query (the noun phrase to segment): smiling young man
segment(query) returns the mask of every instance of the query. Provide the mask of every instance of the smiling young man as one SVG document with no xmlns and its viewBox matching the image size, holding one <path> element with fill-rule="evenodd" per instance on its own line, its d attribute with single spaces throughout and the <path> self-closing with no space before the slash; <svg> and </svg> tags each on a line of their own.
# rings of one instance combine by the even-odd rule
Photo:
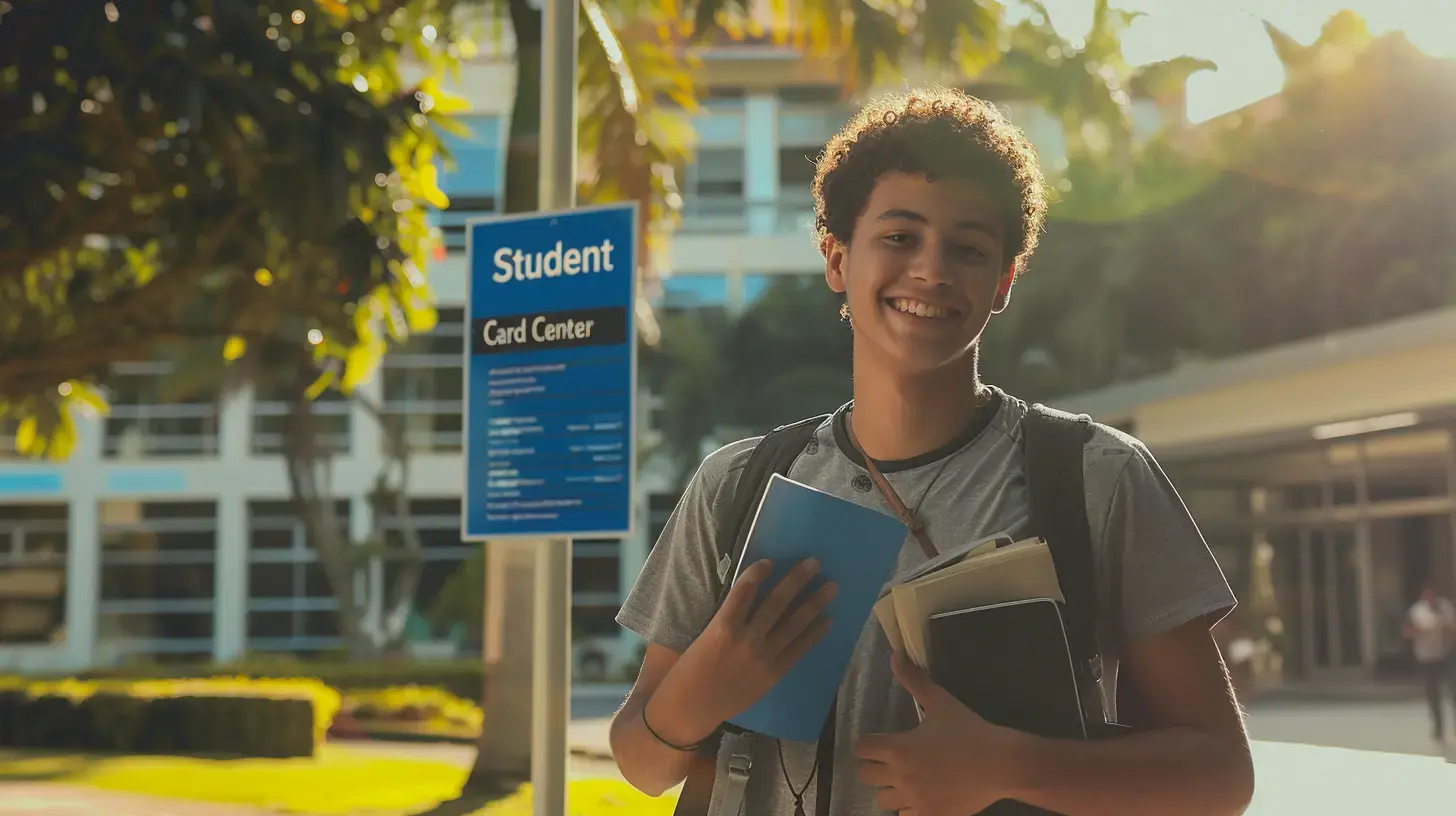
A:
<svg viewBox="0 0 1456 816">
<path fill-rule="evenodd" d="M 977 344 L 988 321 L 1007 307 L 1013 284 L 1035 247 L 1045 216 L 1044 183 L 1032 145 L 990 105 L 955 91 L 931 90 L 887 97 L 868 105 L 826 146 L 815 179 L 818 237 L 830 289 L 843 295 L 853 335 L 853 400 L 823 423 L 790 470 L 790 478 L 889 513 L 860 452 L 871 457 L 906 505 L 920 516 L 942 555 L 999 532 L 1030 533 L 1030 508 L 1019 436 L 1028 405 L 977 378 Z M 889 811 L 916 816 L 967 816 L 1002 798 L 1013 798 L 1069 816 L 1228 815 L 1242 813 L 1252 796 L 1253 773 L 1244 726 L 1210 629 L 1236 603 L 1222 574 L 1177 494 L 1143 444 L 1100 424 L 1084 449 L 1085 507 L 1092 533 L 1099 609 L 1103 696 L 1135 734 L 1096 742 L 1064 742 L 1033 737 L 988 724 L 921 674 L 893 657 L 876 620 L 866 624 L 839 693 L 829 811 L 834 816 L 869 816 Z M 749 619 L 746 611 L 764 573 L 750 568 L 719 609 L 715 593 L 716 533 L 756 439 L 728 445 L 707 458 L 688 487 L 618 617 L 649 642 L 639 678 L 612 726 L 611 741 L 619 767 L 630 783 L 656 796 L 687 775 L 693 747 L 759 698 L 824 632 L 820 610 L 832 588 L 798 611 L 787 603 L 812 575 L 812 564 L 792 574 Z M 742 812 L 754 816 L 816 812 L 816 746 L 757 739 Z M 909 537 L 898 562 L 902 572 L 924 562 L 921 549 Z M 724 774 L 720 772 L 713 800 L 722 800 Z"/>
</svg>

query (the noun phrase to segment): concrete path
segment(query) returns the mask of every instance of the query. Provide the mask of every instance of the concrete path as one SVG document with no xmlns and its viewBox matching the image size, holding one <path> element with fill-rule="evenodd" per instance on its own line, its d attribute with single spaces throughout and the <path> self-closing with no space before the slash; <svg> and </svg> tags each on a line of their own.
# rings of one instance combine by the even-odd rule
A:
<svg viewBox="0 0 1456 816">
<path fill-rule="evenodd" d="M 267 811 L 239 806 L 166 799 L 108 792 L 51 783 L 2 783 L 0 787 L 0 816 L 269 816 Z"/>
</svg>

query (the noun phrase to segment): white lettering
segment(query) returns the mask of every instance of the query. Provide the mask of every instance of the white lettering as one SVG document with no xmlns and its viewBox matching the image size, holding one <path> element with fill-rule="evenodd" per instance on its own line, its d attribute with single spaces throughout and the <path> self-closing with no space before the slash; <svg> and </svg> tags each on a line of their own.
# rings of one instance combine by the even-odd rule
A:
<svg viewBox="0 0 1456 816">
<path fill-rule="evenodd" d="M 514 266 L 512 257 L 513 251 L 510 247 L 500 247 L 494 255 L 494 263 L 499 271 L 492 275 L 492 279 L 497 283 L 505 283 L 511 280 L 514 270 Z"/>
<path fill-rule="evenodd" d="M 585 339 L 590 337 L 594 321 L 590 320 L 583 321 L 570 319 L 554 323 L 548 323 L 545 316 L 537 316 L 532 322 L 531 330 L 533 339 L 539 342 L 551 342 L 561 340 Z"/>
<path fill-rule="evenodd" d="M 512 326 L 498 326 L 498 320 L 493 319 L 486 321 L 483 327 L 483 340 L 487 346 L 497 346 L 524 343 L 527 337 L 526 333 L 527 329 L 526 320 L 522 319 L 518 325 Z"/>
<path fill-rule="evenodd" d="M 497 271 L 491 274 L 493 282 L 502 284 L 514 281 L 523 281 L 617 271 L 613 254 L 617 247 L 607 238 L 598 243 L 582 246 L 566 247 L 561 240 L 545 251 L 528 251 L 503 245 L 494 252 L 493 261 Z"/>
</svg>

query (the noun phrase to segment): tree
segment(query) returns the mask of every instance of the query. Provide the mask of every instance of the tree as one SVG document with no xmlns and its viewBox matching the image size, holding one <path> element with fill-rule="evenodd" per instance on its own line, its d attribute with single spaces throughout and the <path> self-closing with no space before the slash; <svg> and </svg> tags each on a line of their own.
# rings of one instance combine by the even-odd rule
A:
<svg viewBox="0 0 1456 816">
<path fill-rule="evenodd" d="M 1141 66 L 1128 64 L 1120 46 L 1125 32 L 1143 14 L 1116 10 L 1105 0 L 1096 1 L 1092 24 L 1079 48 L 1056 31 L 1043 4 L 1026 0 L 1033 13 L 1014 30 L 1002 70 L 1012 83 L 1057 117 L 1068 149 L 1062 164 L 1048 172 L 1053 194 L 1046 233 L 1014 293 L 1012 309 L 993 320 L 982 348 L 982 366 L 990 376 L 1028 399 L 1041 399 L 1147 371 L 1149 364 L 1122 343 L 1122 303 L 1132 265 L 1125 236 L 1140 221 L 1196 194 L 1210 183 L 1210 174 L 1178 150 L 1187 80 L 1197 72 L 1217 69 L 1213 63 L 1187 56 Z M 1134 98 L 1150 99 L 1167 112 L 1162 128 L 1150 137 L 1138 136 L 1130 109 Z"/>
<path fill-rule="evenodd" d="M 447 116 L 457 105 L 438 88 L 457 51 L 452 0 L 382 0 L 366 3 L 301 0 L 276 9 L 236 0 L 197 0 L 158 10 L 87 0 L 78 3 L 0 5 L 0 120 L 16 123 L 0 133 L 6 191 L 0 206 L 0 417 L 18 417 L 17 447 L 32 455 L 65 457 L 74 440 L 73 411 L 82 404 L 104 412 L 103 387 L 113 362 L 164 356 L 201 360 L 214 386 L 267 380 L 294 406 L 285 434 L 290 487 L 341 606 L 340 625 L 352 654 L 369 653 L 379 641 L 361 628 L 363 605 L 353 581 L 361 549 L 341 530 L 326 488 L 327 453 L 317 445 L 312 401 L 330 387 L 347 394 L 372 375 L 387 348 L 434 324 L 433 298 L 422 270 L 435 241 L 424 209 L 448 203 L 435 184 L 440 129 L 458 129 Z M 390 460 L 374 497 L 376 527 L 400 516 L 407 450 L 388 430 Z M 406 59 L 425 69 L 421 83 L 406 88 L 399 67 Z M 408 570 L 395 589 L 407 601 L 414 591 Z M 419 544 L 405 529 L 403 551 L 418 554 Z"/>
<path fill-rule="evenodd" d="M 197 0 L 154 13 L 88 0 L 79 3 L 10 5 L 0 18 L 0 117 L 13 124 L 0 133 L 7 192 L 0 213 L 0 409 L 21 419 L 19 441 L 24 452 L 64 456 L 72 440 L 68 401 L 101 403 L 87 385 L 105 381 L 111 362 L 149 356 L 160 343 L 226 339 L 225 355 L 239 358 L 249 341 L 285 336 L 307 352 L 327 379 L 351 388 L 369 375 L 389 343 L 433 324 L 430 294 L 422 270 L 433 241 L 424 208 L 446 203 L 435 184 L 436 126 L 447 126 L 451 102 L 438 92 L 440 74 L 451 60 L 450 2 L 415 0 L 346 5 L 332 0 L 291 3 L 287 14 L 237 0 Z M 404 88 L 397 65 L 405 56 L 427 66 L 427 78 L 415 88 Z"/>
<path fill-rule="evenodd" d="M 1148 220 L 1136 231 L 1127 307 L 1156 318 L 1129 322 L 1125 341 L 1134 352 L 1173 364 L 1180 356 L 1216 357 L 1336 331 L 1456 303 L 1456 281 L 1448 190 L 1456 183 L 1456 152 L 1449 135 L 1456 130 L 1456 76 L 1447 62 L 1423 55 L 1399 34 L 1371 38 L 1358 17 L 1345 11 L 1329 20 L 1317 41 L 1303 46 L 1271 26 L 1267 31 L 1287 71 L 1281 93 L 1209 124 L 1211 136 L 1197 157 L 1217 171 L 1217 179 L 1198 195 Z"/>
</svg>

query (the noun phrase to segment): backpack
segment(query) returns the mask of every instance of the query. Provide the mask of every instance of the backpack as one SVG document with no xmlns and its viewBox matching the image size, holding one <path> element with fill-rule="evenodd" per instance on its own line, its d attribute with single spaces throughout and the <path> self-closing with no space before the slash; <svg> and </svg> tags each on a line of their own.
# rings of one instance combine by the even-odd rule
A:
<svg viewBox="0 0 1456 816">
<path fill-rule="evenodd" d="M 1079 680 L 1085 686 L 1084 699 L 1100 700 L 1096 686 L 1100 673 L 1096 615 L 1097 608 L 1089 522 L 1085 510 L 1083 450 L 1092 432 L 1091 418 L 1032 404 L 1025 418 L 1023 430 L 1025 467 L 1029 483 L 1031 519 L 1035 530 L 1049 545 L 1065 602 L 1069 646 L 1085 670 Z M 773 473 L 786 474 L 828 415 L 822 415 L 773 429 L 756 444 L 741 474 L 732 500 L 717 532 L 718 605 L 723 602 L 730 587 L 728 579 L 745 548 L 753 514 Z M 708 816 L 721 745 L 729 740 L 729 797 L 722 816 L 736 816 L 751 765 L 752 734 L 725 723 L 702 745 L 693 760 L 673 816 Z M 831 791 L 836 706 L 831 708 L 818 744 L 817 802 L 821 816 L 826 814 Z M 988 813 L 1042 813 L 1046 811 L 1007 801 L 994 806 Z"/>
</svg>

